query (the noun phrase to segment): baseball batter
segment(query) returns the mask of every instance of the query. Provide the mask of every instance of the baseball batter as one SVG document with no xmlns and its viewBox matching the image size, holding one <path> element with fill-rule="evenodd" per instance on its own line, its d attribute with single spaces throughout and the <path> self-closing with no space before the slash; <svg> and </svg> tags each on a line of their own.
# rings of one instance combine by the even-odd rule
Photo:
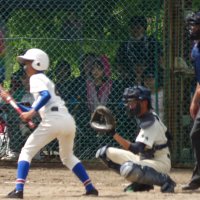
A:
<svg viewBox="0 0 200 200">
<path fill-rule="evenodd" d="M 151 100 L 151 91 L 143 86 L 136 86 L 131 88 L 126 88 L 123 95 L 124 102 L 126 106 L 128 112 L 131 117 L 136 117 L 140 130 L 138 135 L 134 143 L 126 140 L 121 136 L 114 131 L 112 132 L 113 138 L 124 148 L 122 149 L 106 146 L 99 149 L 96 154 L 96 157 L 102 159 L 107 166 L 113 169 L 122 176 L 128 180 L 133 183 L 126 188 L 125 187 L 125 191 L 131 190 L 134 191 L 148 191 L 153 189 L 153 185 L 157 185 L 161 187 L 161 192 L 174 192 L 175 182 L 170 178 L 168 174 L 171 168 L 171 164 L 169 148 L 169 134 L 166 127 L 162 122 L 158 116 L 152 111 Z"/>
<path fill-rule="evenodd" d="M 75 122 L 72 116 L 68 111 L 63 100 L 58 95 L 55 90 L 55 86 L 53 82 L 44 74 L 44 71 L 48 69 L 49 65 L 49 58 L 47 54 L 43 51 L 37 48 L 33 48 L 28 50 L 25 54 L 17 57 L 19 62 L 24 65 L 24 69 L 26 73 L 29 78 L 30 86 L 30 93 L 32 93 L 34 97 L 34 101 L 31 108 L 26 107 L 22 105 L 19 105 L 24 112 L 20 116 L 22 120 L 26 121 L 34 116 L 38 112 L 42 118 L 41 122 L 34 132 L 30 135 L 21 151 L 18 162 L 16 185 L 15 189 L 6 196 L 8 198 L 23 198 L 23 194 L 24 186 L 29 170 L 32 159 L 36 154 L 39 150 L 56 138 L 59 143 L 59 152 L 62 163 L 70 169 L 80 180 L 84 184 L 86 191 L 86 195 L 93 195 L 97 196 L 98 192 L 93 185 L 84 167 L 81 163 L 79 159 L 73 154 L 73 149 L 76 127 Z"/>
</svg>

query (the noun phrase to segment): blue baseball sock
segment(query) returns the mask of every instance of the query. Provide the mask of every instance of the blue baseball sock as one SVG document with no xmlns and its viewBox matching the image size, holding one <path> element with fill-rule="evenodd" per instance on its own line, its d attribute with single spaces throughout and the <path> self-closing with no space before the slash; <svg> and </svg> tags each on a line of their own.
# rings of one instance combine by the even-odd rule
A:
<svg viewBox="0 0 200 200">
<path fill-rule="evenodd" d="M 18 191 L 22 191 L 24 190 L 24 186 L 26 179 L 27 176 L 29 171 L 30 165 L 30 163 L 26 161 L 19 161 L 18 166 L 17 173 L 16 186 L 16 190 Z"/>
<path fill-rule="evenodd" d="M 94 190 L 94 188 L 93 184 L 92 184 L 90 179 L 83 165 L 81 164 L 83 163 L 77 163 L 72 170 L 81 181 L 84 184 L 86 191 L 91 191 L 93 188 Z"/>
</svg>

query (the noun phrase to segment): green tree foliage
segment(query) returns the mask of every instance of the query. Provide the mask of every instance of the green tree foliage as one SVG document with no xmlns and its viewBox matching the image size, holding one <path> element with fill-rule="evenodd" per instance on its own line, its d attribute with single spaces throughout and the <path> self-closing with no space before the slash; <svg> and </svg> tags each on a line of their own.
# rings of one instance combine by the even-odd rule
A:
<svg viewBox="0 0 200 200">
<path fill-rule="evenodd" d="M 89 52 L 94 51 L 98 54 L 105 54 L 109 55 L 113 61 L 116 49 L 121 41 L 126 39 L 128 35 L 128 22 L 131 17 L 135 15 L 144 15 L 153 20 L 152 21 L 152 26 L 158 23 L 163 4 L 161 0 L 96 0 L 86 0 L 82 1 L 78 0 L 69 2 L 59 1 L 38 1 L 38 4 L 34 1 L 28 0 L 19 6 L 16 2 L 12 4 L 13 8 L 9 7 L 10 13 L 7 21 L 8 37 L 8 44 L 13 48 L 13 62 L 15 59 L 16 55 L 31 47 L 37 47 L 46 50 L 50 56 L 51 60 L 55 62 L 64 57 L 72 63 L 72 67 L 75 69 L 78 64 L 78 58 L 85 52 Z M 72 26 L 69 26 L 64 30 L 65 23 L 69 21 L 76 22 L 75 28 L 80 25 L 78 35 L 74 36 L 77 30 L 74 31 Z"/>
</svg>

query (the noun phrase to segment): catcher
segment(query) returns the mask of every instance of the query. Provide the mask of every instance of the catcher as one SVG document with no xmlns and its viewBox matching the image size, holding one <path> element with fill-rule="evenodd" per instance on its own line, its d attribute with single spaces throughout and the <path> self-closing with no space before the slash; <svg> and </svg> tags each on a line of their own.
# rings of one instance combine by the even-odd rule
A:
<svg viewBox="0 0 200 200">
<path fill-rule="evenodd" d="M 90 123 L 91 127 L 101 133 L 106 133 L 112 135 L 115 140 L 124 148 L 122 149 L 116 148 L 108 146 L 108 145 L 101 148 L 96 152 L 96 158 L 100 158 L 108 167 L 112 169 L 132 183 L 123 190 L 125 191 L 148 191 L 154 188 L 154 185 L 160 186 L 163 193 L 167 192 L 172 193 L 174 190 L 176 183 L 172 180 L 168 174 L 171 168 L 171 164 L 169 148 L 170 135 L 165 126 L 155 112 L 152 111 L 151 98 L 151 91 L 145 87 L 141 86 L 136 86 L 131 88 L 126 88 L 123 95 L 123 99 L 128 112 L 130 116 L 135 117 L 140 128 L 139 134 L 138 134 L 134 143 L 132 143 L 121 136 L 115 131 L 116 124 L 111 112 L 105 106 L 98 106 L 91 117 Z"/>
</svg>

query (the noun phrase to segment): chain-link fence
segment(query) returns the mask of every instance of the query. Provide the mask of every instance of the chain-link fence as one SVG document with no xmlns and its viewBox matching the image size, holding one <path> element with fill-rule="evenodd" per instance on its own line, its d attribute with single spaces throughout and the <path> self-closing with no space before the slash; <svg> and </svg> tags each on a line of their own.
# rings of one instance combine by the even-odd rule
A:
<svg viewBox="0 0 200 200">
<path fill-rule="evenodd" d="M 75 154 L 81 159 L 92 160 L 98 148 L 106 144 L 118 145 L 108 136 L 97 136 L 91 129 L 89 125 L 90 116 L 95 107 L 100 104 L 107 105 L 117 117 L 117 131 L 128 139 L 134 141 L 137 131 L 136 121 L 127 116 L 122 101 L 123 88 L 137 84 L 142 84 L 152 89 L 152 102 L 155 109 L 166 123 L 174 135 L 173 148 L 173 164 L 190 164 L 193 159 L 189 137 L 192 121 L 189 115 L 190 98 L 194 89 L 193 70 L 190 60 L 190 42 L 187 35 L 184 19 L 187 13 L 197 10 L 200 5 L 199 1 L 185 0 L 133 0 L 55 0 L 0 0 L 1 13 L 0 18 L 0 67 L 6 69 L 6 80 L 3 76 L 3 70 L 1 70 L 1 80 L 17 101 L 31 104 L 33 100 L 29 94 L 28 81 L 25 77 L 23 70 L 16 61 L 16 56 L 23 53 L 27 49 L 35 47 L 42 49 L 50 55 L 51 66 L 47 74 L 56 84 L 57 89 L 76 120 L 77 128 L 75 143 Z M 14 152 L 19 152 L 30 132 L 29 128 L 23 123 L 19 119 L 12 108 L 2 102 L 1 107 L 2 121 L 6 121 L 8 135 L 10 139 L 8 155 Z M 52 141 L 41 153 L 53 154 L 58 151 L 56 141 Z M 34 122 L 39 123 L 40 119 L 35 117 Z M 7 142 L 1 143 L 2 146 Z"/>
<path fill-rule="evenodd" d="M 165 110 L 166 122 L 170 128 L 173 133 L 174 137 L 173 148 L 173 160 L 176 165 L 186 166 L 190 165 L 194 161 L 189 134 L 193 123 L 189 113 L 190 102 L 194 92 L 196 85 L 194 75 L 194 71 L 190 55 L 192 44 L 188 36 L 188 32 L 187 28 L 185 21 L 186 16 L 190 14 L 195 11 L 199 11 L 200 5 L 198 1 L 186 0 L 182 0 L 180 1 L 166 1 L 165 4 L 164 33 L 163 35 L 165 50 L 165 62 L 166 72 L 165 87 Z"/>
</svg>

